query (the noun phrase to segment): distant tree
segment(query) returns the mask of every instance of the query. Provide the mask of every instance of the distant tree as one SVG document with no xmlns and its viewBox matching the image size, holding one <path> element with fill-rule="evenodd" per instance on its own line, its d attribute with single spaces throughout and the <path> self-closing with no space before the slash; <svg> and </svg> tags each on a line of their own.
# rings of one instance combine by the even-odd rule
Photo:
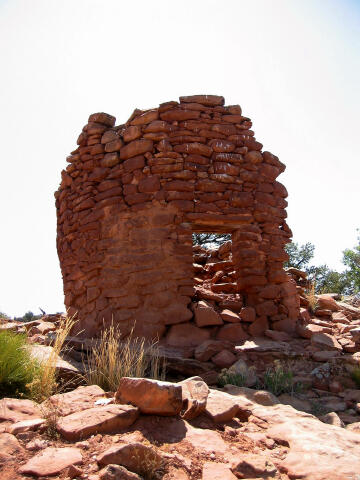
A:
<svg viewBox="0 0 360 480">
<path fill-rule="evenodd" d="M 313 257 L 315 248 L 313 244 L 309 242 L 305 244 L 301 245 L 295 242 L 288 243 L 285 248 L 289 256 L 289 260 L 283 264 L 285 268 L 294 267 L 306 272 L 310 281 L 315 284 L 315 289 L 316 293 L 329 293 L 354 294 L 360 290 L 360 236 L 358 237 L 359 244 L 352 250 L 347 248 L 343 253 L 343 263 L 349 268 L 342 272 L 331 269 L 325 264 L 317 266 L 310 265 L 310 262 Z"/>
<path fill-rule="evenodd" d="M 357 239 L 359 243 L 352 249 L 346 249 L 343 253 L 343 262 L 348 268 L 346 271 L 349 281 L 351 285 L 351 293 L 358 293 L 360 290 L 360 234 Z M 360 229 L 356 230 L 360 233 Z"/>
<path fill-rule="evenodd" d="M 193 245 L 199 245 L 207 249 L 219 247 L 220 246 L 227 241 L 232 239 L 230 234 L 205 233 L 193 233 Z"/>
<path fill-rule="evenodd" d="M 26 312 L 22 318 L 24 322 L 26 322 L 30 321 L 34 319 L 34 313 L 30 311 L 29 311 L 27 312 Z"/>
<path fill-rule="evenodd" d="M 304 245 L 300 245 L 296 242 L 291 242 L 286 245 L 285 250 L 289 256 L 289 260 L 283 264 L 285 268 L 293 267 L 301 270 L 306 268 L 314 255 L 315 246 L 312 243 L 308 242 Z"/>
<path fill-rule="evenodd" d="M 6 314 L 4 312 L 0 312 L 0 319 L 3 319 L 10 320 L 10 317 Z"/>
<path fill-rule="evenodd" d="M 332 293 L 347 294 L 351 293 L 351 283 L 348 276 L 346 272 L 338 272 L 329 268 L 326 264 L 318 266 L 312 266 L 307 269 L 308 276 L 309 280 L 315 284 L 315 293 Z"/>
</svg>

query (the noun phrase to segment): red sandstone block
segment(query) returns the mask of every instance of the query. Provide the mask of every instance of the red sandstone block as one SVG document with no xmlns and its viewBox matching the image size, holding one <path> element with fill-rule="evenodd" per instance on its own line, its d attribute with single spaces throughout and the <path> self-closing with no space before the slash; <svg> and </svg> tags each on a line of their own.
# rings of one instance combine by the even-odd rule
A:
<svg viewBox="0 0 360 480">
<path fill-rule="evenodd" d="M 92 135 L 102 135 L 106 130 L 107 129 L 106 126 L 100 123 L 89 122 L 87 126 L 86 127 L 87 139 Z"/>
<path fill-rule="evenodd" d="M 110 171 L 110 169 L 108 168 L 95 168 L 89 175 L 88 179 L 90 180 L 88 181 L 94 181 L 99 182 L 104 179 L 105 179 L 108 174 Z"/>
<path fill-rule="evenodd" d="M 108 190 L 112 188 L 120 186 L 120 184 L 118 180 L 107 180 L 100 183 L 97 188 L 98 191 L 101 192 Z"/>
<path fill-rule="evenodd" d="M 183 96 L 179 97 L 180 103 L 198 103 L 207 106 L 223 106 L 225 102 L 225 100 L 223 96 L 210 95 L 193 95 L 191 96 Z"/>
<path fill-rule="evenodd" d="M 200 113 L 199 111 L 175 109 L 172 109 L 160 114 L 160 118 L 163 120 L 168 121 L 180 121 L 199 118 L 200 117 Z"/>
<path fill-rule="evenodd" d="M 206 179 L 202 180 L 200 180 L 195 183 L 195 189 L 200 191 L 207 192 L 223 192 L 226 190 L 226 186 L 222 184 L 217 183 L 217 182 Z"/>
<path fill-rule="evenodd" d="M 110 153 L 113 152 L 119 151 L 120 149 L 123 145 L 123 141 L 119 138 L 105 144 L 105 151 Z"/>
<path fill-rule="evenodd" d="M 110 142 L 119 138 L 118 132 L 114 130 L 108 130 L 106 131 L 105 131 L 101 138 L 101 144 L 105 144 Z"/>
<path fill-rule="evenodd" d="M 187 182 L 179 180 L 175 180 L 165 183 L 165 184 L 163 188 L 167 191 L 168 191 L 189 192 L 194 191 L 194 183 Z"/>
<path fill-rule="evenodd" d="M 280 175 L 281 171 L 279 168 L 272 165 L 267 164 L 263 164 L 260 169 L 260 173 L 267 179 L 271 181 L 275 181 L 276 178 Z"/>
<path fill-rule="evenodd" d="M 234 151 L 236 147 L 233 143 L 227 140 L 223 140 L 219 139 L 221 140 L 212 140 L 209 142 L 209 146 L 213 149 L 214 152 L 221 153 L 230 153 Z"/>
<path fill-rule="evenodd" d="M 194 192 L 187 192 L 169 191 L 171 192 L 166 192 L 165 197 L 167 201 L 176 200 L 194 200 Z"/>
<path fill-rule="evenodd" d="M 145 158 L 143 155 L 139 155 L 124 161 L 123 165 L 125 172 L 130 173 L 137 169 L 142 169 L 145 165 Z M 129 177 L 129 184 L 132 178 Z M 123 178 L 123 183 L 127 183 L 126 180 L 125 182 Z"/>
<path fill-rule="evenodd" d="M 194 210 L 194 203 L 193 201 L 181 200 L 172 200 L 174 201 L 170 201 L 169 204 L 170 205 L 174 206 L 181 211 L 186 212 L 193 212 Z"/>
<path fill-rule="evenodd" d="M 98 112 L 100 113 L 95 113 L 89 116 L 88 122 L 95 122 L 99 123 L 112 127 L 115 125 L 116 118 L 115 117 L 103 112 Z"/>
<path fill-rule="evenodd" d="M 140 114 L 141 115 L 136 116 L 132 121 L 131 119 L 130 125 L 143 125 L 151 123 L 153 121 L 157 120 L 159 116 L 158 109 L 153 109 L 155 110 L 150 110 Z"/>
<path fill-rule="evenodd" d="M 151 172 L 154 174 L 158 174 L 165 173 L 182 171 L 184 166 L 180 163 L 175 163 L 177 164 L 161 165 L 157 165 L 151 166 Z"/>
<path fill-rule="evenodd" d="M 211 130 L 201 129 L 199 133 L 199 135 L 206 138 L 206 139 L 210 138 L 211 139 L 226 139 L 226 136 L 218 132 L 213 131 Z"/>
<path fill-rule="evenodd" d="M 242 115 L 232 114 L 228 114 L 226 115 L 222 115 L 222 120 L 226 122 L 238 124 L 241 124 L 245 117 L 240 116 Z"/>
<path fill-rule="evenodd" d="M 114 153 L 107 153 L 101 161 L 100 163 L 102 167 L 112 167 L 118 163 L 120 162 L 119 156 L 117 152 L 112 152 Z"/>
<path fill-rule="evenodd" d="M 100 193 L 95 196 L 96 201 L 98 201 L 98 202 L 106 198 L 113 197 L 121 195 L 122 191 L 122 187 L 120 186 L 116 186 L 118 187 L 111 188 Z"/>
<path fill-rule="evenodd" d="M 123 138 L 125 142 L 130 142 L 137 139 L 141 137 L 142 131 L 141 132 L 141 127 L 137 126 L 130 126 L 124 130 L 123 134 Z"/>
<path fill-rule="evenodd" d="M 240 171 L 240 168 L 229 163 L 221 162 L 215 162 L 214 165 L 214 170 L 216 174 L 226 174 L 234 176 L 238 175 Z"/>
<path fill-rule="evenodd" d="M 177 128 L 163 120 L 157 120 L 150 123 L 150 124 L 145 127 L 143 131 L 146 133 L 170 132 L 176 129 L 174 128 Z"/>
<path fill-rule="evenodd" d="M 121 148 L 120 153 L 120 160 L 126 160 L 133 157 L 140 155 L 146 152 L 151 152 L 153 148 L 153 143 L 151 140 L 143 139 L 139 139 L 131 142 Z"/>
<path fill-rule="evenodd" d="M 135 193 L 137 194 L 127 195 L 125 197 L 125 202 L 129 204 L 129 205 L 133 205 L 149 201 L 150 199 L 151 201 L 151 195 L 147 193 Z"/>
<path fill-rule="evenodd" d="M 193 143 L 186 143 L 181 145 L 177 145 L 173 148 L 175 152 L 192 154 L 204 155 L 202 156 L 210 157 L 213 151 L 211 147 L 204 145 L 200 143 L 195 142 Z"/>
<path fill-rule="evenodd" d="M 229 341 L 235 344 L 243 341 L 248 339 L 249 337 L 243 328 L 242 325 L 234 323 L 235 324 L 228 324 L 220 328 L 217 334 L 216 339 L 218 340 Z"/>
<path fill-rule="evenodd" d="M 139 182 L 138 188 L 139 192 L 149 193 L 151 192 L 155 192 L 159 190 L 160 190 L 160 185 L 159 176 L 155 175 L 147 177 Z"/>
</svg>

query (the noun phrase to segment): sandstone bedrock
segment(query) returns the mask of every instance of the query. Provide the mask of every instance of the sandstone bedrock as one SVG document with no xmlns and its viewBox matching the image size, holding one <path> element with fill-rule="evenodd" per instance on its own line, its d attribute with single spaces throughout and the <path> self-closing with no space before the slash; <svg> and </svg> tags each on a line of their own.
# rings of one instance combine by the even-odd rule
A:
<svg viewBox="0 0 360 480">
<path fill-rule="evenodd" d="M 283 248 L 293 235 L 286 222 L 287 190 L 276 178 L 286 169 L 276 156 L 269 152 L 255 139 L 251 120 L 242 114 L 240 105 L 225 106 L 224 97 L 212 95 L 193 95 L 162 104 L 157 108 L 144 111 L 136 109 L 125 124 L 115 126 L 116 118 L 106 113 L 91 114 L 77 141 L 78 146 L 67 158 L 68 166 L 62 173 L 62 181 L 55 195 L 57 211 L 57 246 L 64 284 L 65 304 L 70 314 L 77 314 L 79 331 L 86 337 L 97 336 L 103 327 L 113 321 L 126 336 L 135 324 L 135 333 L 148 338 L 163 337 L 173 339 L 191 329 L 194 342 L 216 337 L 229 340 L 244 331 L 246 337 L 250 321 L 276 330 L 292 332 L 299 314 L 299 302 L 295 284 L 283 270 L 283 262 L 288 258 Z M 232 237 L 233 282 L 213 286 L 213 291 L 225 300 L 227 295 L 235 294 L 246 310 L 238 319 L 230 314 L 212 317 L 218 320 L 207 326 L 202 320 L 195 323 L 194 310 L 195 281 L 194 276 L 192 236 L 194 232 L 230 233 Z"/>
</svg>

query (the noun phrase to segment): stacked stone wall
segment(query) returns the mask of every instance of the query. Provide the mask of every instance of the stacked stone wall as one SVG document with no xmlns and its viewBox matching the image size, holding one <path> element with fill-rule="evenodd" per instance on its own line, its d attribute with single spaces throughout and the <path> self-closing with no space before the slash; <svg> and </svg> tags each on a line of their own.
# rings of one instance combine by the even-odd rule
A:
<svg viewBox="0 0 360 480">
<path fill-rule="evenodd" d="M 299 314 L 299 302 L 295 285 L 283 271 L 283 262 L 288 258 L 283 248 L 292 236 L 286 222 L 287 190 L 276 179 L 285 168 L 276 156 L 262 149 L 263 145 L 255 139 L 251 120 L 243 115 L 239 105 L 225 106 L 223 96 L 197 95 L 189 97 L 180 97 L 180 102 L 168 102 L 148 111 L 136 110 L 125 124 L 115 126 L 115 117 L 104 113 L 97 113 L 90 116 L 77 141 L 78 146 L 67 159 L 69 164 L 63 172 L 59 190 L 55 193 L 58 223 L 57 245 L 64 283 L 65 304 L 70 313 L 77 313 L 79 329 L 87 336 L 98 335 L 103 327 L 113 321 L 126 335 L 135 324 L 136 332 L 147 337 L 162 336 L 173 337 L 178 324 L 190 329 L 195 337 L 192 302 L 195 298 L 192 237 L 192 232 L 224 232 L 232 234 L 233 285 L 244 307 L 253 308 L 256 313 L 254 321 L 264 321 L 274 329 L 292 331 Z M 200 336 L 218 336 L 226 326 L 205 326 Z"/>
</svg>

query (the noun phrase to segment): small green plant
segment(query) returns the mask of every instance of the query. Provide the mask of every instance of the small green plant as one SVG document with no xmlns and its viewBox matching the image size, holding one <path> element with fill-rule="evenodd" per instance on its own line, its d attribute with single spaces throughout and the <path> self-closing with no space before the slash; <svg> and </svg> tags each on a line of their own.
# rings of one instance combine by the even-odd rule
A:
<svg viewBox="0 0 360 480">
<path fill-rule="evenodd" d="M 359 388 L 360 390 L 360 367 L 358 366 L 354 368 L 351 373 L 351 377 L 356 384 L 357 388 Z"/>
<path fill-rule="evenodd" d="M 41 409 L 42 416 L 45 420 L 45 428 L 44 432 L 50 439 L 57 440 L 61 437 L 57 429 L 58 421 L 60 417 L 59 407 L 56 403 L 50 402 L 46 402 L 40 406 L 40 411 Z"/>
<path fill-rule="evenodd" d="M 311 411 L 310 413 L 315 416 L 318 417 L 322 416 L 328 413 L 329 413 L 329 411 L 323 404 L 318 401 L 310 400 L 311 406 Z"/>
<path fill-rule="evenodd" d="M 244 371 L 244 373 L 234 373 L 226 369 L 223 369 L 220 373 L 218 377 L 218 384 L 221 388 L 228 384 L 241 387 L 246 386 L 247 378 L 247 377 Z"/>
<path fill-rule="evenodd" d="M 0 396 L 9 396 L 28 395 L 28 390 L 27 385 L 38 375 L 41 368 L 38 362 L 32 359 L 27 347 L 27 342 L 26 335 L 17 333 L 10 331 L 0 331 Z"/>
<path fill-rule="evenodd" d="M 107 391 L 116 391 L 121 377 L 143 377 L 147 376 L 156 379 L 164 379 L 165 375 L 165 363 L 163 358 L 161 357 L 157 342 L 147 344 L 144 338 L 135 337 L 132 329 L 126 340 L 122 339 L 122 334 L 118 328 L 112 325 L 108 328 L 103 330 L 97 345 L 88 353 L 87 357 L 83 359 L 84 375 L 85 380 L 88 385 L 94 384 L 98 385 Z"/>
<path fill-rule="evenodd" d="M 294 377 L 293 373 L 290 369 L 283 366 L 280 361 L 275 361 L 273 366 L 268 368 L 265 372 L 263 382 L 263 388 L 271 392 L 277 396 L 283 393 L 288 393 L 292 394 L 301 389 L 301 385 L 294 382 Z"/>
</svg>

